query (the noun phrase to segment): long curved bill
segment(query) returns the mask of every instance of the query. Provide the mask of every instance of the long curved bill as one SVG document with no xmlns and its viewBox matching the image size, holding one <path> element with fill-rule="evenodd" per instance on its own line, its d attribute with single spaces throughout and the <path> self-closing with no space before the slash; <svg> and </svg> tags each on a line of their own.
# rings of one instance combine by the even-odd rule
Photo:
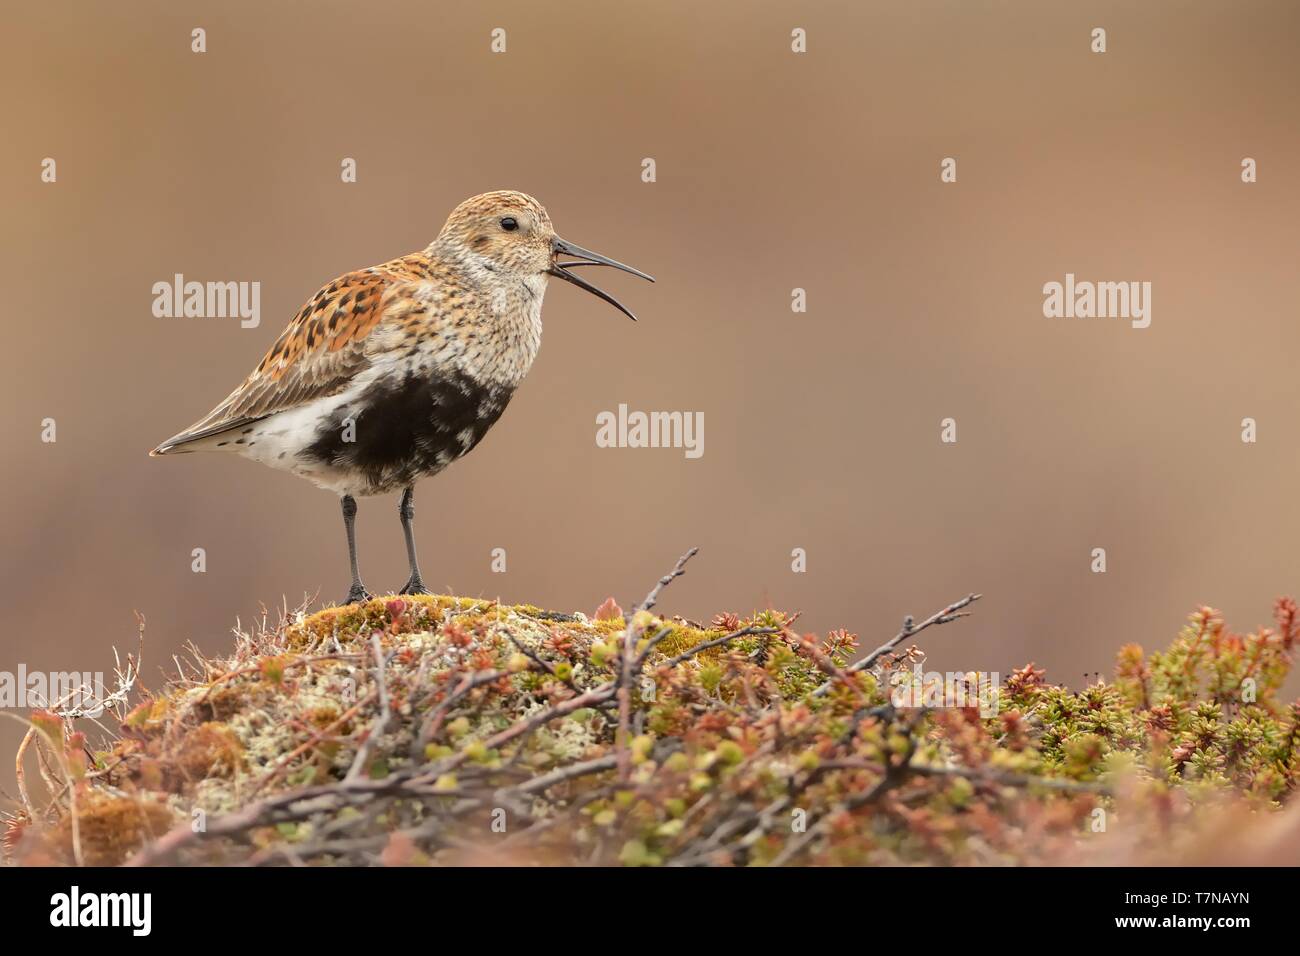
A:
<svg viewBox="0 0 1300 956">
<path fill-rule="evenodd" d="M 651 282 L 655 281 L 651 276 L 634 268 L 556 237 L 552 242 L 553 250 L 557 257 L 561 255 L 577 257 L 577 261 L 561 262 L 556 258 L 548 272 L 552 275 L 571 283 L 598 297 L 614 306 L 635 322 L 637 317 L 616 299 L 594 285 L 567 270 L 580 266 L 606 266 L 615 268 Z"/>
</svg>

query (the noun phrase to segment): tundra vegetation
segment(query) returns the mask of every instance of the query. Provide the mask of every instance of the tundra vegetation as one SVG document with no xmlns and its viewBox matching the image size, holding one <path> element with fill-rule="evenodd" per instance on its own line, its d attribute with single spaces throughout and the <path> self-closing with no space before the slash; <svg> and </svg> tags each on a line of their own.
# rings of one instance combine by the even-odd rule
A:
<svg viewBox="0 0 1300 956">
<path fill-rule="evenodd" d="M 969 594 L 865 653 L 857 635 L 839 629 L 820 637 L 798 631 L 796 615 L 770 609 L 747 615 L 720 613 L 705 625 L 654 612 L 664 590 L 684 570 L 692 550 L 628 613 L 609 600 L 590 617 L 449 596 L 386 597 L 238 628 L 230 655 L 211 658 L 193 648 L 162 687 L 144 689 L 136 655 L 118 669 L 118 687 L 98 721 L 57 706 L 33 713 L 18 757 L 19 789 L 6 816 L 4 858 L 18 864 L 385 864 L 818 865 L 1269 862 L 1268 849 L 1296 836 L 1295 816 L 1285 805 L 1296 787 L 1300 705 L 1278 702 L 1300 629 L 1295 601 L 1278 600 L 1272 626 L 1237 634 L 1209 607 L 1198 608 L 1166 650 L 1148 653 L 1134 643 L 1120 648 L 1113 676 L 1075 691 L 1054 683 L 1031 663 L 1003 678 L 993 711 L 975 705 L 980 674 L 970 674 L 969 707 L 896 707 L 890 680 L 924 661 L 924 631 L 968 615 L 979 596 Z"/>
</svg>

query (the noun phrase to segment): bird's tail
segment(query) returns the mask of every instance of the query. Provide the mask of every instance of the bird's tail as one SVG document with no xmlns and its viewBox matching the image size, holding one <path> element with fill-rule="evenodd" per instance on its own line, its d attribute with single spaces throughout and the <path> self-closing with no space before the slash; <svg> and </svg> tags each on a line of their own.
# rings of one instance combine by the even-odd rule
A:
<svg viewBox="0 0 1300 956">
<path fill-rule="evenodd" d="M 188 429 L 168 439 L 149 452 L 150 457 L 179 454 L 210 450 L 217 450 L 218 446 L 217 442 L 223 437 L 224 432 L 202 431 Z"/>
<path fill-rule="evenodd" d="M 160 457 L 166 455 L 188 453 L 199 449 L 188 447 L 188 443 L 182 440 L 178 441 L 181 436 L 175 436 L 174 438 L 169 439 L 153 449 L 149 453 L 149 457 Z"/>
</svg>

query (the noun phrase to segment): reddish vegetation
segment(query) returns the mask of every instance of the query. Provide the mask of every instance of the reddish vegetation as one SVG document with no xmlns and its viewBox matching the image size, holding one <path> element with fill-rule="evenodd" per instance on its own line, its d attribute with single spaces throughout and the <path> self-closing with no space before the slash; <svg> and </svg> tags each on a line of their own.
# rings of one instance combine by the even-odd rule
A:
<svg viewBox="0 0 1300 956">
<path fill-rule="evenodd" d="M 90 750 L 70 719 L 37 713 L 26 745 L 40 764 L 48 799 L 38 808 L 26 788 L 4 834 L 5 854 L 21 862 L 322 862 L 406 864 L 493 861 L 645 865 L 1057 863 L 1067 861 L 1270 862 L 1300 845 L 1296 814 L 1284 809 L 1296 786 L 1300 707 L 1276 699 L 1296 647 L 1296 602 L 1278 601 L 1275 626 L 1246 634 L 1229 631 L 1217 611 L 1201 607 L 1166 651 L 1121 648 L 1114 675 L 1076 692 L 1051 683 L 1032 663 L 1008 676 L 992 709 L 978 707 L 979 674 L 957 681 L 968 700 L 920 707 L 898 707 L 890 689 L 920 658 L 921 630 L 955 620 L 972 598 L 946 609 L 863 658 L 856 635 L 836 630 L 822 639 L 796 631 L 788 614 L 717 615 L 706 630 L 636 608 L 626 618 L 611 598 L 591 620 L 456 598 L 424 597 L 372 601 L 244 635 L 228 660 L 204 660 L 123 715 L 120 738 Z"/>
</svg>

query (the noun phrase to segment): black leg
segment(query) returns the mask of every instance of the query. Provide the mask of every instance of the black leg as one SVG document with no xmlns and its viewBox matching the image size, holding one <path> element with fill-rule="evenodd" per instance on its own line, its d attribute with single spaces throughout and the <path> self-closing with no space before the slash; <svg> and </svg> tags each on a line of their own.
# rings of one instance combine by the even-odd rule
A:
<svg viewBox="0 0 1300 956">
<path fill-rule="evenodd" d="M 399 593 L 404 594 L 426 594 L 430 593 L 423 583 L 419 569 L 413 530 L 414 507 L 413 500 L 413 486 L 408 486 L 404 491 L 399 504 L 399 516 L 404 534 L 410 572 L 410 577 Z"/>
<path fill-rule="evenodd" d="M 348 604 L 358 603 L 368 600 L 371 596 L 361 581 L 358 568 L 355 537 L 355 519 L 357 511 L 357 506 L 354 498 L 350 495 L 343 495 L 342 500 L 342 510 L 347 538 L 351 575 L 351 586 L 347 597 L 343 603 Z"/>
</svg>

